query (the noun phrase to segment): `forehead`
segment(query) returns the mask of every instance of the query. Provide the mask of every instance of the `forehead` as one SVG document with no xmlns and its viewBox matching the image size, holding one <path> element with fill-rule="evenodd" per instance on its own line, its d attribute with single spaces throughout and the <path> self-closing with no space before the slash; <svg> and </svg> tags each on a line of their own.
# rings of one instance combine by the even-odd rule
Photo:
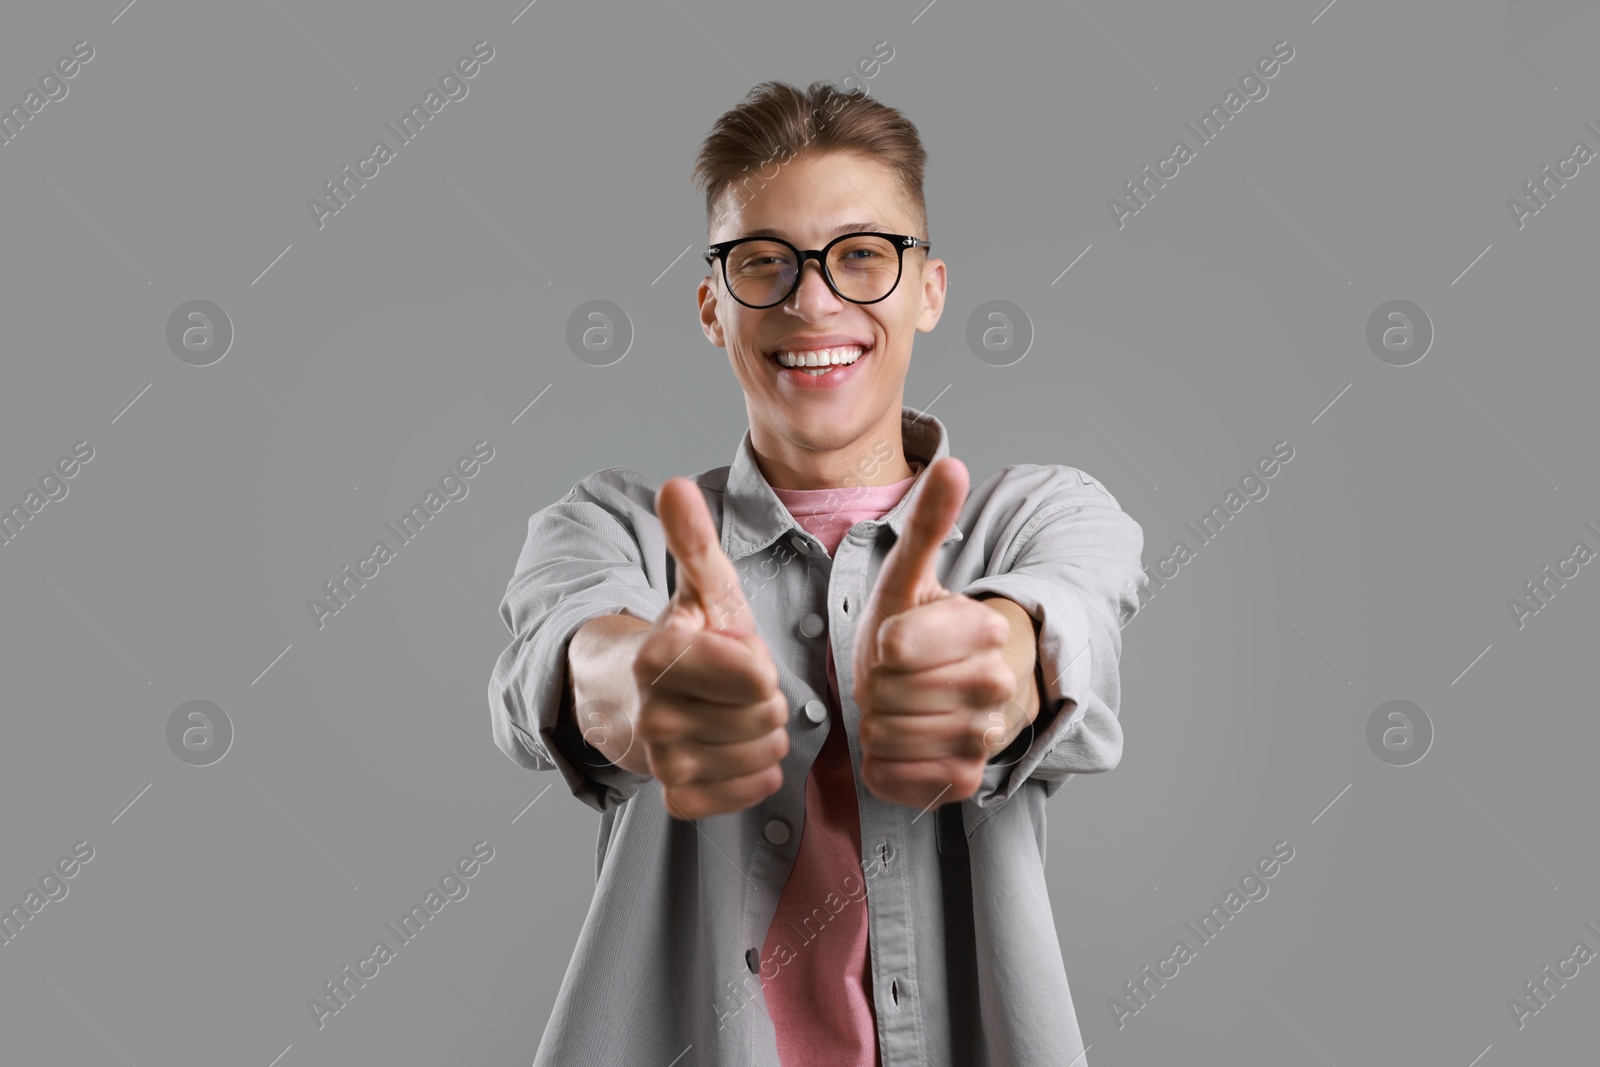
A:
<svg viewBox="0 0 1600 1067">
<path fill-rule="evenodd" d="M 881 162 L 853 152 L 798 156 L 783 166 L 774 161 L 752 169 L 724 188 L 711 219 L 710 234 L 712 242 L 743 236 L 774 236 L 797 244 L 818 245 L 839 234 L 856 230 L 907 232 L 914 214 L 893 170 Z"/>
<path fill-rule="evenodd" d="M 799 228 L 814 234 L 818 240 L 829 239 L 843 234 L 855 232 L 897 232 L 894 226 L 872 218 L 864 218 L 851 221 L 843 222 L 825 229 L 819 227 Z M 738 235 L 742 237 L 766 237 L 779 238 L 793 243 L 805 239 L 792 228 L 768 226 L 754 226 L 740 229 Z"/>
</svg>

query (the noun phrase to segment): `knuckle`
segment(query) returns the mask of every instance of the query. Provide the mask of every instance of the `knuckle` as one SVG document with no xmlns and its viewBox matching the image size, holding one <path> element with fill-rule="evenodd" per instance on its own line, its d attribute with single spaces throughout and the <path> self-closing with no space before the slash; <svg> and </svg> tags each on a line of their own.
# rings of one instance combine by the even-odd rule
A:
<svg viewBox="0 0 1600 1067">
<path fill-rule="evenodd" d="M 737 711 L 727 724 L 727 734 L 721 740 L 744 742 L 756 740 L 771 732 L 772 726 L 767 712 L 759 706 L 748 706 Z"/>
<path fill-rule="evenodd" d="M 873 716 L 862 716 L 858 723 L 858 740 L 863 747 L 876 747 L 880 739 L 881 720 Z"/>
<path fill-rule="evenodd" d="M 651 760 L 657 779 L 666 784 L 677 786 L 683 786 L 693 781 L 697 762 L 692 755 L 674 747 L 667 747 L 652 755 Z"/>
<path fill-rule="evenodd" d="M 975 794 L 982 785 L 983 777 L 983 764 L 964 763 L 953 771 L 952 778 L 952 787 L 951 791 L 957 798 L 964 799 Z"/>
<path fill-rule="evenodd" d="M 665 713 L 659 704 L 649 701 L 642 703 L 635 727 L 635 736 L 646 743 L 657 744 L 670 740 L 672 729 L 669 715 Z"/>
<path fill-rule="evenodd" d="M 864 746 L 870 745 L 873 751 L 880 754 L 887 754 L 897 734 L 895 720 L 881 717 L 877 717 L 866 721 L 868 732 L 860 738 Z"/>
<path fill-rule="evenodd" d="M 665 646 L 662 640 L 662 635 L 659 631 L 650 634 L 643 640 L 635 654 L 632 664 L 634 678 L 641 688 L 648 688 L 670 661 L 670 657 L 664 655 Z"/>
<path fill-rule="evenodd" d="M 967 732 L 967 754 L 973 758 L 986 759 L 1005 748 L 1006 732 L 1004 718 L 992 712 L 987 721 L 977 720 Z"/>
<path fill-rule="evenodd" d="M 766 643 L 757 636 L 753 638 L 753 678 L 759 685 L 763 693 L 768 695 L 778 692 L 780 677 L 776 663 Z"/>
<path fill-rule="evenodd" d="M 944 793 L 945 800 L 964 800 L 978 791 L 978 787 L 984 782 L 984 766 L 981 761 L 959 760 L 947 766 L 950 787 L 949 792 Z"/>
<path fill-rule="evenodd" d="M 868 674 L 861 684 L 866 697 L 867 705 L 873 707 L 882 707 L 887 706 L 887 678 L 881 673 L 874 672 Z"/>
<path fill-rule="evenodd" d="M 1002 662 L 987 667 L 976 679 L 969 690 L 969 695 L 973 702 L 981 707 L 1001 703 L 1010 699 L 1014 694 L 1016 681 L 1009 668 Z"/>
<path fill-rule="evenodd" d="M 758 692 L 762 698 L 770 698 L 779 693 L 779 675 L 775 664 L 769 656 L 763 656 L 752 671 L 751 678 L 755 682 Z"/>
<path fill-rule="evenodd" d="M 651 775 L 664 787 L 664 793 L 671 794 L 672 788 L 680 784 L 672 773 L 670 766 L 655 747 L 651 746 L 647 751 L 647 761 Z"/>
<path fill-rule="evenodd" d="M 671 786 L 663 786 L 663 800 L 670 814 L 681 820 L 693 820 L 702 816 L 697 796 L 694 791 Z"/>
<path fill-rule="evenodd" d="M 885 664 L 899 668 L 908 667 L 916 652 L 899 624 L 891 624 L 884 629 L 881 644 Z"/>
</svg>

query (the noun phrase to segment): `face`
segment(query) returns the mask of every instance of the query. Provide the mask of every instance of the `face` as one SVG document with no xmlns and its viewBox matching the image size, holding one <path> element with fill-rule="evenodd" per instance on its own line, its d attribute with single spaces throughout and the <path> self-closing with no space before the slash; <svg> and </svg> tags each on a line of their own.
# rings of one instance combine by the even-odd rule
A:
<svg viewBox="0 0 1600 1067">
<path fill-rule="evenodd" d="M 920 249 L 906 249 L 899 283 L 887 298 L 865 306 L 841 299 L 830 290 L 816 261 L 806 262 L 797 291 L 785 302 L 763 310 L 745 307 L 728 292 L 719 259 L 697 288 L 701 325 L 711 343 L 724 348 L 746 397 L 753 447 L 770 482 L 782 488 L 822 488 L 839 484 L 845 474 L 861 479 L 859 461 L 892 446 L 897 463 L 873 484 L 897 480 L 903 471 L 900 411 L 915 333 L 931 331 L 942 313 L 946 282 L 945 264 Z M 710 232 L 710 244 L 766 232 L 803 249 L 819 249 L 838 234 L 860 230 L 926 237 L 917 230 L 913 209 L 889 166 L 854 152 L 796 156 L 759 190 L 725 190 Z M 777 353 L 841 349 L 856 362 L 817 378 L 781 365 Z"/>
</svg>

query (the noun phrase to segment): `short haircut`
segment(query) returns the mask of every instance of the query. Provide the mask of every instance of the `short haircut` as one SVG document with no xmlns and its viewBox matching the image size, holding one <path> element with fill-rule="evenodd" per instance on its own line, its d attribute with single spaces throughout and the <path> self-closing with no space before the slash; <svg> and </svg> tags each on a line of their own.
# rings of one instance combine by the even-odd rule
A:
<svg viewBox="0 0 1600 1067">
<path fill-rule="evenodd" d="M 827 81 L 813 82 L 806 91 L 775 80 L 754 86 L 740 103 L 718 118 L 701 146 L 692 171 L 693 185 L 704 193 L 709 228 L 719 201 L 728 190 L 747 202 L 790 161 L 800 156 L 852 151 L 881 162 L 893 170 L 902 191 L 911 204 L 919 238 L 929 239 L 923 181 L 927 155 L 915 125 L 898 110 L 874 99 L 858 88 L 843 92 Z"/>
</svg>

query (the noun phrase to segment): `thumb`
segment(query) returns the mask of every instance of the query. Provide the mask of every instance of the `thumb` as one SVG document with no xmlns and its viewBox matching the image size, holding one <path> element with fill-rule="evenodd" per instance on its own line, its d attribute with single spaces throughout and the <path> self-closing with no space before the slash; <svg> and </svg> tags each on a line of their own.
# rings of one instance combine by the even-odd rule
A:
<svg viewBox="0 0 1600 1067">
<path fill-rule="evenodd" d="M 881 569 L 874 590 L 880 620 L 935 599 L 940 588 L 935 566 L 939 549 L 952 528 L 968 494 L 969 474 L 961 460 L 947 456 L 935 463 L 925 473 L 909 517 Z"/>
<path fill-rule="evenodd" d="M 702 613 L 705 627 L 748 636 L 756 632 L 753 615 L 743 594 L 737 570 L 720 545 L 720 537 L 698 486 L 688 478 L 674 477 L 663 483 L 656 494 L 656 510 L 663 527 L 667 548 L 677 565 L 676 601 L 682 606 L 698 609 Z"/>
</svg>

